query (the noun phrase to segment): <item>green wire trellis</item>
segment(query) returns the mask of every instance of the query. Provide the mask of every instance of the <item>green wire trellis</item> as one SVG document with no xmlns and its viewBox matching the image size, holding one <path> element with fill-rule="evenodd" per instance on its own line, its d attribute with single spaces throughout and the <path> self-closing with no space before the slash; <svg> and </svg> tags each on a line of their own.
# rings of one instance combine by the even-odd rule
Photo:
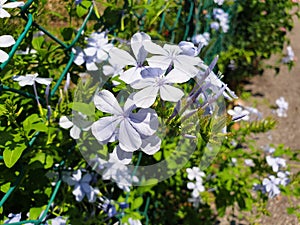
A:
<svg viewBox="0 0 300 225">
<path fill-rule="evenodd" d="M 160 21 L 158 29 L 158 33 L 162 34 L 164 30 L 168 31 L 170 39 L 169 41 L 174 42 L 180 25 L 183 32 L 180 36 L 182 40 L 185 40 L 201 31 L 207 31 L 209 28 L 207 24 L 204 28 L 199 19 L 203 10 L 213 5 L 213 0 L 203 0 L 198 2 L 193 0 L 180 0 L 175 2 L 178 6 L 175 19 L 172 20 L 172 23 L 167 22 L 168 12 L 163 9 L 159 19 Z M 26 21 L 26 25 L 23 31 L 10 51 L 8 60 L 0 64 L 0 71 L 1 73 L 13 57 L 16 51 L 24 39 L 31 28 L 34 27 L 41 31 L 57 43 L 64 49 L 66 54 L 69 59 L 63 71 L 56 82 L 49 96 L 49 100 L 54 96 L 73 63 L 75 56 L 71 50 L 79 39 L 89 19 L 93 13 L 93 3 L 90 7 L 88 13 L 85 18 L 75 37 L 70 44 L 67 44 L 56 37 L 33 20 L 33 15 L 28 11 L 34 0 L 28 0 L 24 6 L 20 7 L 21 13 L 21 17 Z M 32 223 L 36 225 L 43 224 L 51 205 L 54 201 L 62 182 L 61 170 L 60 168 L 65 165 L 64 159 L 54 170 L 59 171 L 59 178 L 51 194 L 48 204 L 39 219 L 22 221 L 10 224 L 18 225 Z M 20 173 L 15 181 L 4 195 L 0 201 L 0 209 L 18 186 L 25 175 L 24 169 Z M 223 35 L 220 35 L 215 42 L 215 44 L 206 53 L 207 57 L 205 61 L 209 61 L 223 49 Z M 35 96 L 26 92 L 5 86 L 0 83 L 0 93 L 6 91 L 16 93 L 29 98 L 35 98 Z M 144 9 L 140 15 L 135 11 L 134 16 L 139 20 L 139 30 L 144 32 L 144 20 L 148 9 Z M 145 216 L 146 224 L 150 223 L 147 213 L 150 202 L 149 196 L 146 200 L 144 210 L 140 213 Z M 39 135 L 38 131 L 31 140 L 23 154 L 32 146 Z M 227 10 L 230 14 L 235 11 L 235 7 L 231 7 Z M 124 1 L 124 6 L 128 5 L 128 1 Z M 114 27 L 108 28 L 108 30 L 113 31 Z M 40 99 L 42 104 L 44 104 L 44 100 Z M 73 149 L 68 149 L 69 154 Z M 0 160 L 3 160 L 3 156 L 0 156 Z M 148 0 L 149 5 L 152 1 Z M 139 156 L 139 161 L 141 160 L 141 156 Z"/>
</svg>

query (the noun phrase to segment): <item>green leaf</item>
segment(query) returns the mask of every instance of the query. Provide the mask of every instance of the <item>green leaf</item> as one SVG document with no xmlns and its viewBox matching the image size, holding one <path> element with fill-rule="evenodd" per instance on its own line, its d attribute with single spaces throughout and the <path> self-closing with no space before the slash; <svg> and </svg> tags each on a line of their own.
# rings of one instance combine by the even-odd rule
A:
<svg viewBox="0 0 300 225">
<path fill-rule="evenodd" d="M 42 45 L 44 41 L 44 37 L 40 36 L 41 37 L 37 37 L 32 40 L 32 45 L 35 50 L 40 50 L 42 47 Z"/>
<path fill-rule="evenodd" d="M 64 41 L 68 41 L 72 39 L 73 32 L 74 32 L 73 28 L 69 27 L 65 28 L 63 28 L 63 30 L 61 32 Z"/>
<path fill-rule="evenodd" d="M 8 182 L 4 184 L 0 187 L 0 189 L 3 193 L 7 193 L 8 189 L 9 191 L 10 185 L 12 183 Z"/>
<path fill-rule="evenodd" d="M 141 197 L 137 197 L 139 198 L 135 198 L 131 205 L 131 209 L 133 210 L 139 208 L 143 203 L 143 198 Z"/>
<path fill-rule="evenodd" d="M 46 207 L 47 206 L 41 206 L 43 207 L 30 208 L 29 214 L 29 218 L 32 219 L 38 219 L 42 212 Z"/>
<path fill-rule="evenodd" d="M 13 150 L 8 149 L 8 148 L 4 150 L 3 155 L 5 165 L 9 168 L 10 168 L 15 165 L 15 164 L 19 159 L 21 156 L 22 152 L 26 149 L 26 145 L 24 144 L 19 144 L 21 145 L 17 145 Z"/>
<path fill-rule="evenodd" d="M 78 17 L 81 17 L 88 13 L 88 9 L 91 5 L 92 3 L 89 1 L 82 1 L 82 3 L 78 5 L 77 4 L 76 10 L 76 14 L 77 12 Z"/>
<path fill-rule="evenodd" d="M 74 103 L 70 103 L 69 106 L 70 107 L 74 110 L 82 113 L 88 116 L 93 116 L 95 113 L 95 107 L 92 101 L 90 104 L 88 104 L 81 102 L 72 102 Z"/>
</svg>

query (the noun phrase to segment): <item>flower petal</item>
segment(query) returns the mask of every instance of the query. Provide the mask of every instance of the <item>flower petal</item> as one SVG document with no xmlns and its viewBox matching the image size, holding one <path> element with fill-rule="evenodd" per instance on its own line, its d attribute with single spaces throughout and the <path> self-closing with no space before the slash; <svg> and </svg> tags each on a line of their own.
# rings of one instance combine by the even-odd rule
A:
<svg viewBox="0 0 300 225">
<path fill-rule="evenodd" d="M 4 35 L 0 36 L 0 47 L 9 47 L 15 44 L 15 42 L 14 38 L 10 35 Z"/>
<path fill-rule="evenodd" d="M 0 50 L 0 63 L 5 62 L 7 59 L 8 61 L 9 55 L 7 53 L 2 50 Z"/>
<path fill-rule="evenodd" d="M 164 85 L 162 86 L 161 86 L 159 90 L 160 90 L 160 95 L 163 100 L 166 101 L 176 102 L 180 100 L 184 95 L 184 93 L 178 88 L 168 85 Z"/>
<path fill-rule="evenodd" d="M 127 119 L 125 119 L 120 123 L 119 138 L 119 144 L 121 149 L 128 152 L 133 152 L 138 149 L 139 149 L 142 143 L 141 137 L 140 136 L 136 130 L 135 130 Z"/>
<path fill-rule="evenodd" d="M 135 94 L 134 93 L 133 99 L 137 107 L 146 108 L 148 108 L 155 102 L 159 88 L 154 86 L 149 86 L 151 87 L 147 87 L 142 90 L 141 90 Z"/>
<path fill-rule="evenodd" d="M 169 83 L 183 83 L 188 81 L 192 78 L 185 73 L 178 69 L 175 68 L 171 70 L 166 76 L 166 81 Z"/>
<path fill-rule="evenodd" d="M 48 85 L 50 85 L 53 79 L 51 78 L 36 78 L 35 81 L 41 84 Z"/>
<path fill-rule="evenodd" d="M 118 117 L 112 116 L 108 116 L 110 117 L 103 117 L 101 118 L 97 121 L 92 124 L 92 132 L 96 139 L 101 142 L 101 141 L 105 141 L 111 138 L 111 137 L 115 132 L 119 123 L 120 123 L 120 119 Z"/>
<path fill-rule="evenodd" d="M 76 201 L 81 202 L 85 195 L 85 193 L 81 190 L 81 186 L 78 184 L 76 184 L 74 190 L 72 192 L 75 196 Z"/>
<path fill-rule="evenodd" d="M 119 115 L 123 113 L 123 111 L 119 104 L 117 100 L 112 93 L 107 90 L 101 90 L 94 98 L 94 103 L 97 109 L 101 110 L 103 112 L 109 113 L 115 115 Z"/>
<path fill-rule="evenodd" d="M 67 129 L 73 126 L 73 124 L 66 116 L 62 116 L 60 119 L 59 123 L 60 127 Z"/>
<path fill-rule="evenodd" d="M 143 141 L 142 143 L 141 150 L 148 155 L 152 155 L 156 153 L 156 152 L 160 150 L 161 143 L 161 139 L 157 136 L 155 135 L 153 135 L 147 138 L 142 140 Z"/>
<path fill-rule="evenodd" d="M 156 112 L 152 109 L 141 109 L 136 113 L 131 113 L 129 119 L 130 117 L 130 122 L 133 127 L 135 128 L 138 133 L 143 135 L 146 136 L 150 136 L 154 134 L 158 128 L 158 121 Z"/>
<path fill-rule="evenodd" d="M 10 17 L 10 15 L 7 11 L 2 8 L 0 8 L 0 18 L 3 18 Z"/>
<path fill-rule="evenodd" d="M 115 154 L 117 158 L 121 163 L 125 165 L 130 163 L 132 159 L 133 154 L 132 153 L 132 152 L 123 151 L 120 147 L 119 145 L 114 149 L 113 154 Z"/>
<path fill-rule="evenodd" d="M 120 49 L 116 48 L 112 48 L 109 52 L 109 55 L 111 58 L 110 62 L 113 62 L 113 64 L 122 66 L 129 65 L 136 65 L 136 61 L 127 51 Z"/>
<path fill-rule="evenodd" d="M 2 6 L 4 8 L 14 8 L 24 6 L 24 2 L 10 2 L 12 3 L 8 3 Z"/>
<path fill-rule="evenodd" d="M 75 125 L 71 128 L 70 132 L 70 136 L 74 139 L 79 139 L 80 137 L 81 129 Z"/>
<path fill-rule="evenodd" d="M 136 60 L 140 63 L 144 62 L 146 58 L 148 53 L 145 49 L 143 45 L 143 42 L 146 40 L 151 40 L 150 36 L 148 34 L 141 32 L 137 32 L 139 33 L 134 34 L 131 39 L 131 47 L 135 56 Z"/>
<path fill-rule="evenodd" d="M 154 43 L 150 40 L 145 40 L 143 43 L 145 50 L 149 52 L 149 53 L 161 55 L 166 55 L 164 56 L 168 55 L 168 53 L 165 49 L 158 45 Z"/>
<path fill-rule="evenodd" d="M 138 67 L 133 67 L 120 74 L 120 79 L 124 81 L 125 83 L 130 84 L 138 80 L 142 79 L 141 72 L 142 68 Z"/>
</svg>

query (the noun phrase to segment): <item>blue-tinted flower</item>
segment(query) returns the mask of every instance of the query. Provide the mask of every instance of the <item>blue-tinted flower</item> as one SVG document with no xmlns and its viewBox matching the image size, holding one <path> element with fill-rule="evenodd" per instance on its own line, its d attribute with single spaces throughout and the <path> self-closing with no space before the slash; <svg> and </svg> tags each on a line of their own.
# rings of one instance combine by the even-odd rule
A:
<svg viewBox="0 0 300 225">
<path fill-rule="evenodd" d="M 6 4 L 7 0 L 0 0 L 0 18 L 10 17 L 10 14 L 4 9 L 7 8 L 13 8 L 20 7 L 24 5 L 24 2 L 13 2 L 7 3 Z"/>
<path fill-rule="evenodd" d="M 75 0 L 75 4 L 76 6 L 80 4 L 82 1 L 83 0 Z"/>
<path fill-rule="evenodd" d="M 87 40 L 88 42 L 87 46 L 84 51 L 89 55 L 91 56 L 95 56 L 96 60 L 96 62 L 101 62 L 107 59 L 109 50 L 112 49 L 113 45 L 110 43 L 108 43 L 108 38 L 106 32 L 93 32 Z"/>
<path fill-rule="evenodd" d="M 197 48 L 192 42 L 182 41 L 178 44 L 178 45 L 182 51 L 182 55 L 183 54 L 190 56 L 196 56 L 200 53 L 201 49 L 204 46 L 200 44 L 199 44 Z"/>
<path fill-rule="evenodd" d="M 192 190 L 192 197 L 194 198 L 198 198 L 200 195 L 200 193 L 205 191 L 205 187 L 203 185 L 202 180 L 200 180 L 198 181 L 194 182 L 196 183 L 192 182 L 188 182 L 187 187 L 187 188 Z"/>
<path fill-rule="evenodd" d="M 188 179 L 192 181 L 196 179 L 198 181 L 202 181 L 202 177 L 206 176 L 205 175 L 205 173 L 199 170 L 201 169 L 198 167 L 193 167 L 191 168 L 187 168 L 186 171 L 188 175 Z"/>
<path fill-rule="evenodd" d="M 278 157 L 266 156 L 266 160 L 269 166 L 271 166 L 273 171 L 276 172 L 278 172 L 279 168 L 286 167 L 286 160 L 282 158 Z"/>
<path fill-rule="evenodd" d="M 129 225 L 127 224 L 132 225 L 142 225 L 141 221 L 137 219 L 135 219 L 129 218 L 128 221 L 128 223 L 123 224 L 125 225 Z"/>
<path fill-rule="evenodd" d="M 11 35 L 4 35 L 0 36 L 0 47 L 9 47 L 15 44 L 15 40 L 14 39 Z M 9 55 L 5 52 L 1 50 L 0 51 L 0 63 L 4 62 L 5 61 L 9 58 Z"/>
<path fill-rule="evenodd" d="M 278 178 L 274 178 L 276 177 L 272 175 L 267 178 L 264 178 L 262 183 L 265 190 L 265 191 L 270 194 L 268 194 L 269 198 L 272 198 L 278 195 L 279 193 L 280 195 L 280 190 L 278 186 L 280 183 L 280 179 Z"/>
<path fill-rule="evenodd" d="M 86 121 L 86 115 L 84 115 L 80 113 L 76 113 L 75 116 L 71 122 L 68 118 L 69 117 L 63 116 L 61 117 L 59 121 L 59 124 L 61 128 L 67 129 L 71 128 L 70 131 L 70 136 L 74 139 L 78 139 L 80 138 L 81 130 L 86 131 L 90 129 L 90 122 Z"/>
<path fill-rule="evenodd" d="M 171 86 L 172 84 L 177 83 L 182 83 L 187 81 L 191 78 L 186 76 L 183 73 L 176 69 L 171 70 L 167 75 L 164 75 L 165 71 L 164 71 L 159 68 L 147 68 L 149 69 L 144 69 L 141 73 L 144 78 L 137 81 L 130 85 L 135 89 L 142 89 L 133 95 L 133 99 L 137 107 L 147 108 L 151 106 L 155 101 L 158 93 L 159 93 L 162 100 L 166 101 L 177 102 L 183 97 L 184 93 L 178 88 Z"/>
<path fill-rule="evenodd" d="M 125 83 L 129 84 L 133 82 L 142 78 L 141 75 L 141 71 L 145 68 L 144 65 L 143 65 L 148 53 L 145 49 L 143 45 L 143 42 L 151 39 L 150 36 L 142 32 L 141 33 L 137 33 L 132 36 L 131 41 L 131 48 L 134 55 L 134 58 L 131 54 L 124 50 L 116 48 L 112 48 L 109 52 L 110 59 L 109 61 L 112 66 L 120 69 L 126 66 L 131 66 L 131 67 L 122 73 L 120 75 L 120 79 L 124 81 Z"/>
<path fill-rule="evenodd" d="M 13 80 L 19 82 L 19 85 L 23 87 L 24 86 L 29 85 L 31 86 L 35 84 L 35 82 L 46 85 L 50 85 L 53 79 L 51 78 L 39 78 L 37 73 L 33 74 L 28 74 L 24 76 L 15 76 L 14 75 Z"/>
<path fill-rule="evenodd" d="M 224 2 L 224 0 L 215 0 L 213 1 L 219 5 L 222 5 Z"/>
<path fill-rule="evenodd" d="M 173 67 L 182 73 L 188 77 L 192 78 L 197 74 L 199 70 L 196 66 L 201 63 L 200 58 L 187 55 L 183 53 L 179 46 L 166 44 L 162 47 L 154 43 L 150 39 L 143 42 L 145 49 L 150 53 L 154 55 L 146 60 L 151 68 L 160 68 L 163 70 L 167 70 Z"/>
<path fill-rule="evenodd" d="M 280 179 L 279 184 L 285 186 L 291 182 L 289 181 L 291 181 L 289 177 L 290 173 L 287 171 L 280 171 L 277 173 L 277 177 Z"/>
<path fill-rule="evenodd" d="M 72 50 L 75 55 L 74 62 L 77 65 L 81 65 L 85 63 L 86 69 L 89 71 L 97 71 L 98 69 L 97 65 L 96 64 L 96 60 L 97 62 L 96 56 L 94 51 L 90 51 L 87 49 L 82 50 L 80 47 L 75 47 L 77 48 L 73 49 Z"/>
<path fill-rule="evenodd" d="M 295 55 L 293 50 L 291 46 L 288 46 L 287 49 L 287 54 L 282 60 L 283 63 L 287 63 L 291 62 L 295 60 Z"/>
<path fill-rule="evenodd" d="M 133 171 L 130 170 L 125 164 L 129 163 L 131 160 L 132 155 L 130 152 L 128 158 L 123 158 L 123 162 L 118 158 L 122 158 L 121 157 L 117 155 L 117 151 L 116 149 L 111 153 L 109 155 L 109 159 L 108 161 L 100 160 L 102 165 L 104 169 L 105 168 L 103 172 L 102 173 L 102 179 L 105 180 L 112 180 L 116 182 L 117 186 L 121 189 L 126 192 L 129 192 L 133 182 L 138 182 L 138 178 L 136 176 L 132 176 Z"/>
<path fill-rule="evenodd" d="M 50 223 L 50 225 L 66 225 L 66 219 L 63 218 L 59 216 L 60 217 L 57 217 L 53 219 L 47 221 L 47 225 L 49 221 Z"/>
<path fill-rule="evenodd" d="M 86 195 L 87 197 L 89 202 L 95 202 L 96 198 L 99 193 L 99 190 L 90 186 L 90 183 L 92 179 L 92 176 L 89 174 L 85 174 L 82 178 L 82 174 L 81 170 L 77 170 L 72 176 L 67 179 L 67 183 L 71 186 L 74 186 L 74 189 L 72 193 L 75 195 L 76 201 L 80 202 L 80 200 L 81 202 Z"/>
<path fill-rule="evenodd" d="M 231 114 L 233 122 L 234 121 L 238 121 L 241 120 L 248 121 L 249 119 L 249 111 L 245 110 L 240 106 L 235 106 L 233 110 L 231 109 L 227 111 L 230 116 Z"/>
<path fill-rule="evenodd" d="M 254 167 L 255 165 L 255 164 L 252 159 L 245 159 L 244 161 L 245 165 L 249 166 L 250 167 Z"/>
<path fill-rule="evenodd" d="M 136 113 L 131 112 L 136 108 L 136 106 L 132 99 L 132 96 L 129 96 L 123 107 L 120 106 L 117 100 L 112 93 L 106 90 L 101 90 L 94 98 L 94 103 L 97 109 L 101 110 L 103 112 L 112 114 L 112 116 L 102 117 L 97 121 L 93 123 L 92 128 L 92 132 L 98 141 L 104 142 L 109 140 L 118 133 L 117 137 L 119 141 L 119 147 L 124 151 L 129 152 L 133 152 L 141 148 L 143 141 L 144 137 L 149 137 L 153 135 L 156 131 L 158 127 L 158 121 L 156 112 L 152 109 L 141 109 Z"/>
<path fill-rule="evenodd" d="M 286 113 L 288 109 L 288 103 L 289 102 L 285 101 L 284 97 L 281 97 L 277 99 L 276 102 L 275 102 L 278 108 L 276 110 L 276 114 L 280 117 L 287 117 L 287 113 Z"/>
<path fill-rule="evenodd" d="M 198 45 L 207 46 L 209 44 L 210 38 L 210 34 L 207 32 L 202 33 L 204 34 L 199 34 L 195 35 L 192 37 L 192 41 L 193 43 Z"/>
<path fill-rule="evenodd" d="M 4 223 L 5 224 L 13 223 L 18 222 L 21 220 L 21 213 L 16 214 L 10 213 L 8 216 L 8 220 L 5 220 Z"/>
</svg>

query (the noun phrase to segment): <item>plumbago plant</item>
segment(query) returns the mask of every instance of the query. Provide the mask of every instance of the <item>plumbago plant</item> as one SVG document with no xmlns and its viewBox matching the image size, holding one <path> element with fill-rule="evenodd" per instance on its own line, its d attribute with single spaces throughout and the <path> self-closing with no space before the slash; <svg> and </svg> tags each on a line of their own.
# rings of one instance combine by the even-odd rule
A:
<svg viewBox="0 0 300 225">
<path fill-rule="evenodd" d="M 257 207 L 257 212 L 267 214 L 265 207 L 268 198 L 275 198 L 281 194 L 299 196 L 299 174 L 290 174 L 288 160 L 297 161 L 298 156 L 282 146 L 275 148 L 268 146 L 262 150 L 255 148 L 251 138 L 252 133 L 265 132 L 275 126 L 272 119 L 262 120 L 254 108 L 237 106 L 226 115 L 223 97 L 229 100 L 237 97 L 221 80 L 221 75 L 212 72 L 219 58 L 215 58 L 208 67 L 198 56 L 202 48 L 186 41 L 177 45 L 156 43 L 145 33 L 139 32 L 133 35 L 129 43 L 121 39 L 114 45 L 109 41 L 107 32 L 94 32 L 85 39 L 83 48 L 77 47 L 72 50 L 76 55 L 73 66 L 60 89 L 59 94 L 49 97 L 57 79 L 64 63 L 60 49 L 39 36 L 31 42 L 26 56 L 30 63 L 21 60 L 22 56 L 17 55 L 0 82 L 22 92 L 1 92 L 0 101 L 1 131 L 1 172 L 0 189 L 2 198 L 13 186 L 14 192 L 1 208 L 0 223 L 12 223 L 43 218 L 42 224 L 195 224 L 199 223 L 210 224 L 225 213 L 226 208 L 238 205 L 240 210 L 251 210 Z M 52 192 L 62 180 L 62 184 L 52 204 L 47 208 Z M 15 182 L 21 174 L 26 174 L 16 187 Z M 290 207 L 289 212 L 297 212 L 297 207 Z M 248 218 L 251 224 L 256 218 Z M 33 45 L 36 52 L 30 50 Z"/>
</svg>

